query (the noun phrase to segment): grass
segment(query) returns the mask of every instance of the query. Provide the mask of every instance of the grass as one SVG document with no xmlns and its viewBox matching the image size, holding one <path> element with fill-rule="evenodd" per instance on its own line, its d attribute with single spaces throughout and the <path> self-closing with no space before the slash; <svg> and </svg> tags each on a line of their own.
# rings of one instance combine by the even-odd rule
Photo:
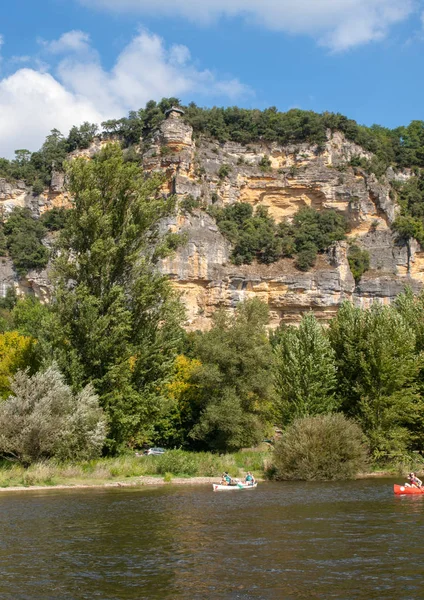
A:
<svg viewBox="0 0 424 600">
<path fill-rule="evenodd" d="M 198 453 L 179 450 L 171 450 L 160 456 L 143 456 L 125 455 L 82 462 L 61 464 L 51 461 L 36 463 L 27 468 L 6 461 L 0 462 L 0 488 L 20 486 L 97 485 L 112 482 L 136 482 L 140 476 L 158 477 L 170 483 L 174 477 L 219 477 L 223 471 L 228 471 L 232 477 L 243 477 L 247 471 L 252 471 L 256 477 L 262 477 L 270 455 L 270 451 L 244 451 L 233 454 L 219 455 L 206 452 Z"/>
</svg>

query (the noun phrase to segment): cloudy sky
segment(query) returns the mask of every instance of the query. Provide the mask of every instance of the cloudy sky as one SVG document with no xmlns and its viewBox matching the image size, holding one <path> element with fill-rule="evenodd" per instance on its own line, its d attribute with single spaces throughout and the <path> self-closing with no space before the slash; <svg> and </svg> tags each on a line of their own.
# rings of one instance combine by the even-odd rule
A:
<svg viewBox="0 0 424 600">
<path fill-rule="evenodd" d="M 340 112 L 367 125 L 374 123 L 394 127 L 414 119 L 424 119 L 424 0 L 15 0 L 0 7 L 0 156 L 12 157 L 16 148 L 38 149 L 49 130 L 56 127 L 66 135 L 72 125 L 123 116 L 130 110 L 139 108 L 149 100 L 171 95 L 203 106 L 224 105 L 265 108 L 273 105 L 284 111 L 294 107 L 311 110 Z"/>
</svg>

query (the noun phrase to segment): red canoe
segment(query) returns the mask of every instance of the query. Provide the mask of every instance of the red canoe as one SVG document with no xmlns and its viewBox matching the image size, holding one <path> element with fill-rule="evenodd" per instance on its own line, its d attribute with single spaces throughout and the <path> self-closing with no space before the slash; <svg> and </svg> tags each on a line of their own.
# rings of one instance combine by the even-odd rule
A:
<svg viewBox="0 0 424 600">
<path fill-rule="evenodd" d="M 424 488 L 410 487 L 408 487 L 401 485 L 394 484 L 394 493 L 397 494 L 424 494 Z"/>
</svg>

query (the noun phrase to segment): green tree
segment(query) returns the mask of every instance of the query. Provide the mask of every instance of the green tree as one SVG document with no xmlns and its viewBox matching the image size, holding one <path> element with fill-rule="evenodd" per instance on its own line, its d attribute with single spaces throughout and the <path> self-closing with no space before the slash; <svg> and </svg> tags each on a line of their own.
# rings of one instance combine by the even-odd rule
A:
<svg viewBox="0 0 424 600">
<path fill-rule="evenodd" d="M 58 320 L 50 325 L 54 329 L 56 357 L 63 371 L 76 388 L 92 382 L 109 417 L 112 448 L 124 444 L 140 444 L 149 440 L 165 405 L 165 384 L 171 373 L 181 337 L 181 306 L 175 299 L 167 279 L 156 271 L 156 262 L 168 251 L 167 236 L 159 233 L 159 224 L 174 208 L 175 198 L 165 198 L 161 192 L 162 178 L 156 175 L 146 177 L 134 163 L 125 162 L 121 148 L 115 144 L 109 144 L 92 160 L 77 159 L 70 164 L 68 174 L 74 205 L 59 240 L 59 252 L 55 264 L 55 301 L 53 307 Z"/>
<path fill-rule="evenodd" d="M 0 454 L 8 460 L 17 461 L 26 466 L 38 460 L 49 458 L 55 458 L 59 460 L 87 460 L 99 456 L 105 441 L 106 429 L 106 421 L 103 412 L 99 406 L 98 399 L 91 386 L 86 386 L 79 394 L 74 395 L 57 368 L 53 366 L 44 371 L 31 375 L 25 371 L 19 371 L 15 376 L 11 386 L 12 394 L 0 404 Z"/>
<path fill-rule="evenodd" d="M 422 366 L 422 359 L 415 351 L 415 334 L 394 307 L 373 306 L 369 311 L 355 308 L 349 303 L 344 303 L 330 324 L 329 335 L 335 353 L 338 378 L 338 394 L 342 401 L 342 408 L 347 415 L 358 419 L 370 442 L 371 448 L 375 456 L 386 455 L 396 452 L 401 452 L 412 446 L 414 441 L 407 428 L 418 419 L 422 420 L 422 401 L 418 392 L 417 380 Z"/>
<path fill-rule="evenodd" d="M 21 275 L 25 275 L 29 269 L 43 269 L 47 264 L 49 257 L 49 251 L 42 241 L 46 233 L 46 229 L 40 221 L 33 218 L 30 209 L 15 207 L 4 224 L 3 227 L 6 238 L 6 244 L 16 270 Z"/>
<path fill-rule="evenodd" d="M 69 153 L 77 149 L 85 149 L 89 147 L 94 138 L 98 132 L 98 126 L 95 124 L 87 122 L 84 122 L 80 127 L 73 126 L 70 131 L 66 141 L 66 148 Z"/>
<path fill-rule="evenodd" d="M 285 426 L 296 418 L 332 412 L 338 408 L 339 402 L 335 395 L 337 381 L 336 376 L 335 355 L 327 336 L 313 314 L 303 315 L 299 328 L 282 325 L 274 334 L 272 340 L 275 358 L 276 406 L 277 424 Z"/>
<path fill-rule="evenodd" d="M 200 360 L 201 365 L 193 377 L 193 382 L 199 386 L 200 402 L 198 420 L 191 433 L 191 437 L 210 449 L 223 451 L 252 446 L 261 441 L 265 432 L 270 414 L 273 397 L 272 352 L 266 331 L 268 320 L 268 307 L 256 299 L 239 304 L 234 318 L 221 311 L 214 314 L 214 324 L 211 330 L 203 334 L 197 334 L 194 345 L 194 355 Z"/>
</svg>

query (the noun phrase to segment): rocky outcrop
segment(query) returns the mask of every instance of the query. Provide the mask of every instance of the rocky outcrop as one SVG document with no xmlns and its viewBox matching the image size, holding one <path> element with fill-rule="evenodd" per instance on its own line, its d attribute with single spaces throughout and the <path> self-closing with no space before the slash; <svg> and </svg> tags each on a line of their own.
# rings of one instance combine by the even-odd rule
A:
<svg viewBox="0 0 424 600">
<path fill-rule="evenodd" d="M 330 133 L 324 148 L 303 144 L 286 146 L 263 142 L 244 145 L 232 142 L 221 143 L 205 138 L 193 139 L 193 131 L 179 110 L 172 109 L 148 145 L 146 139 L 138 149 L 144 170 L 165 173 L 164 194 L 175 193 L 179 202 L 189 196 L 199 201 L 203 209 L 195 209 L 192 214 L 180 213 L 164 223 L 162 227 L 185 233 L 187 241 L 174 255 L 162 261 L 159 269 L 168 275 L 187 308 L 187 326 L 192 329 L 209 327 L 212 313 L 220 306 L 232 311 L 240 300 L 257 296 L 270 307 L 271 325 L 276 327 L 281 321 L 297 323 L 303 313 L 312 310 L 322 321 L 331 318 L 344 300 L 366 307 L 374 302 L 389 303 L 408 285 L 418 292 L 424 281 L 424 253 L 417 243 L 403 244 L 397 240 L 390 227 L 398 211 L 390 183 L 394 180 L 405 181 L 412 174 L 407 170 L 396 172 L 391 168 L 380 180 L 360 169 L 348 166 L 353 157 L 372 158 L 370 154 L 338 133 Z M 295 269 L 292 259 L 283 259 L 269 266 L 256 264 L 236 266 L 230 262 L 231 247 L 204 208 L 212 204 L 225 205 L 246 201 L 254 207 L 265 206 L 276 220 L 290 219 L 300 207 L 310 206 L 318 210 L 331 208 L 344 214 L 349 225 L 348 241 L 335 244 L 327 253 L 319 256 L 314 268 L 305 273 Z M 0 202 L 9 210 L 12 205 L 30 206 L 36 215 L 54 206 L 69 206 L 70 200 L 63 173 L 54 173 L 49 189 L 36 198 L 22 182 L 12 185 L 0 179 Z M 49 285 L 47 273 L 29 273 L 24 282 L 18 282 L 7 260 L 0 274 L 0 291 L 12 282 L 22 292 L 30 291 L 43 299 L 48 299 Z M 350 243 L 355 243 L 370 253 L 370 268 L 356 285 L 350 270 L 347 256 Z M 90 158 L 108 142 L 97 137 L 91 147 L 70 155 Z"/>
<path fill-rule="evenodd" d="M 174 257 L 166 259 L 161 266 L 163 272 L 169 275 L 187 307 L 188 328 L 207 328 L 214 311 L 220 306 L 232 311 L 239 301 L 251 297 L 258 297 L 269 305 L 273 327 L 282 321 L 298 322 L 303 312 L 312 310 L 322 321 L 331 318 L 345 299 L 361 306 L 368 306 L 374 302 L 389 303 L 408 285 L 418 292 L 424 280 L 424 254 L 417 244 L 406 245 L 398 242 L 390 227 L 399 209 L 392 198 L 390 181 L 396 178 L 407 179 L 408 173 L 396 174 L 391 170 L 380 180 L 358 168 L 351 168 L 348 163 L 355 155 L 369 159 L 371 155 L 347 140 L 339 133 L 330 135 L 324 150 L 309 145 L 285 146 L 263 143 L 244 145 L 231 142 L 222 144 L 206 139 L 190 140 L 190 128 L 177 116 L 164 122 L 144 160 L 144 167 L 149 170 L 166 171 L 170 190 L 181 199 L 189 195 L 206 205 L 216 203 L 222 205 L 246 201 L 255 207 L 264 205 L 277 221 L 292 217 L 300 207 L 310 206 L 318 210 L 332 208 L 343 213 L 349 224 L 348 239 L 370 253 L 370 269 L 356 286 L 347 260 L 348 242 L 339 243 L 320 256 L 314 268 L 305 274 L 297 270 L 290 259 L 281 260 L 269 266 L 256 264 L 238 267 L 230 263 L 230 247 L 208 215 L 200 210 L 191 215 L 180 216 L 170 224 L 173 230 L 185 232 L 189 241 Z"/>
</svg>

